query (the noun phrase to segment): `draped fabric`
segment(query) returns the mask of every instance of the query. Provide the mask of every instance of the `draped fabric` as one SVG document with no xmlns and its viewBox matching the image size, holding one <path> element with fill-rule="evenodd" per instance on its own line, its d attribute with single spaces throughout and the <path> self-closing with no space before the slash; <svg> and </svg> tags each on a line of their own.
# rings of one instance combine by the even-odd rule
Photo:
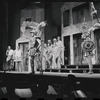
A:
<svg viewBox="0 0 100 100">
<path fill-rule="evenodd" d="M 96 52 L 97 58 L 96 56 L 97 60 L 97 64 L 100 64 L 100 29 L 95 31 L 94 30 L 95 36 L 96 43 L 95 41 L 96 45 Z"/>
<path fill-rule="evenodd" d="M 75 7 L 74 7 L 72 11 L 73 19 L 73 24 L 77 24 L 83 22 L 84 20 L 84 16 L 87 22 L 88 21 L 92 19 L 90 19 L 89 8 L 89 3 L 86 3 L 79 6 Z"/>
<path fill-rule="evenodd" d="M 82 60 L 81 53 L 81 34 L 78 34 L 74 35 L 74 64 L 81 64 L 81 58 Z"/>
</svg>

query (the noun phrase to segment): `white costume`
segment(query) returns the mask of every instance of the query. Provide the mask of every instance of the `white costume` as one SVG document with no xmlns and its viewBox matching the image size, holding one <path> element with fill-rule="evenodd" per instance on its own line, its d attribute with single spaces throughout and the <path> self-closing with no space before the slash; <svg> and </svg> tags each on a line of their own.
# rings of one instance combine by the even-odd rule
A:
<svg viewBox="0 0 100 100">
<path fill-rule="evenodd" d="M 38 23 L 32 21 L 28 23 L 25 21 L 23 21 L 23 22 L 20 29 L 23 34 L 24 34 L 24 33 L 26 29 L 26 27 L 28 27 L 33 28 L 39 26 L 38 25 Z M 33 27 L 33 26 L 34 26 L 35 27 Z"/>
<path fill-rule="evenodd" d="M 57 45 L 55 44 L 53 45 L 52 54 L 53 57 L 52 62 L 52 68 L 58 68 L 57 63 L 58 58 L 59 54 L 59 50 Z"/>
<path fill-rule="evenodd" d="M 58 68 L 61 68 L 61 64 L 63 63 L 63 58 L 64 46 L 63 42 L 60 40 L 57 42 L 58 51 L 59 55 L 59 57 L 57 62 Z"/>
<path fill-rule="evenodd" d="M 9 61 L 13 56 L 13 50 L 11 48 L 8 52 L 8 56 L 6 60 L 7 61 Z"/>
<path fill-rule="evenodd" d="M 42 70 L 45 70 L 47 66 L 46 67 L 47 55 L 47 50 L 46 46 L 43 50 L 43 54 L 42 61 Z"/>
<path fill-rule="evenodd" d="M 15 50 L 14 53 L 14 60 L 16 64 L 15 70 L 18 71 L 23 71 L 22 64 L 22 52 L 19 48 L 19 50 Z"/>
<path fill-rule="evenodd" d="M 46 66 L 50 68 L 52 67 L 52 46 L 53 45 L 47 47 L 47 61 L 49 65 L 50 66 Z"/>
</svg>

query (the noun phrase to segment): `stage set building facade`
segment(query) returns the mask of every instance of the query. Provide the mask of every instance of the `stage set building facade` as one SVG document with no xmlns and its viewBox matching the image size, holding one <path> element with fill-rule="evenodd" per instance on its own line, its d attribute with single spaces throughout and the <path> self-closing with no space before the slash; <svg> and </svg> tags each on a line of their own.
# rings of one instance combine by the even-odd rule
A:
<svg viewBox="0 0 100 100">
<path fill-rule="evenodd" d="M 65 2 L 61 8 L 61 37 L 65 47 L 65 50 L 63 56 L 63 65 L 86 65 L 87 63 L 84 58 L 84 55 L 81 44 L 82 44 L 82 24 L 85 22 L 87 24 L 88 28 L 92 27 L 97 21 L 98 20 L 94 17 L 92 20 L 91 13 L 91 6 L 90 2 Z M 39 22 L 40 22 L 44 20 L 44 9 L 26 9 L 25 11 L 25 9 L 21 11 L 21 15 L 20 24 L 26 19 L 24 18 L 31 17 L 34 21 Z M 92 38 L 95 44 L 95 49 L 92 51 L 95 53 L 92 58 L 92 63 L 95 64 L 99 64 L 100 62 L 100 58 L 99 54 L 100 50 L 99 51 L 100 38 L 99 33 L 100 29 L 98 28 L 97 28 L 93 31 Z M 19 43 L 20 45 L 24 56 L 26 55 L 27 51 L 30 47 L 30 43 L 28 39 L 29 37 L 30 39 L 30 30 L 26 30 L 25 35 L 24 37 L 21 32 L 20 34 L 20 38 L 16 40 L 16 47 Z M 25 60 L 27 59 L 25 56 L 23 60 L 23 66 L 26 68 L 25 71 L 31 71 L 31 68 L 30 63 L 26 63 L 29 62 L 30 62 L 30 58 L 28 57 L 28 61 Z M 99 18 L 100 15 L 99 8 L 100 3 L 98 2 L 94 2 L 94 5 L 97 10 L 97 14 Z M 42 38 L 44 44 L 45 35 L 44 34 L 46 33 L 43 33 Z M 31 15 L 35 13 L 35 17 L 34 15 Z"/>
<path fill-rule="evenodd" d="M 82 44 L 82 26 L 84 22 L 86 23 L 88 28 L 94 27 L 94 24 L 97 23 L 97 18 L 94 16 L 92 19 L 91 12 L 91 3 L 89 2 L 69 2 L 68 4 L 68 2 L 64 4 L 61 9 L 61 20 L 62 26 L 61 24 L 62 28 L 62 39 L 64 43 L 65 49 L 64 55 L 65 63 L 68 65 L 82 65 L 87 64 L 87 63 L 84 58 L 84 55 L 81 44 Z M 100 45 L 99 47 L 100 43 L 100 34 L 99 36 L 100 29 L 96 27 L 93 32 L 92 37 L 93 40 L 95 44 L 95 49 L 93 51 L 94 54 L 92 58 L 92 63 L 95 64 L 100 64 L 100 49 L 99 51 Z M 95 10 L 96 8 L 97 12 L 98 20 L 100 17 L 100 6 L 99 8 L 100 3 L 98 2 L 94 2 Z"/>
</svg>

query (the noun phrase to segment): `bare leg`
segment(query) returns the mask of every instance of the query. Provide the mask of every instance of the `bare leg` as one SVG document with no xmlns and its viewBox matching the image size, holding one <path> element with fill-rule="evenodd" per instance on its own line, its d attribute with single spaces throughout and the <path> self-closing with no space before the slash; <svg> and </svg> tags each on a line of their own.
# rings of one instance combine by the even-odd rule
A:
<svg viewBox="0 0 100 100">
<path fill-rule="evenodd" d="M 93 67 L 92 62 L 90 54 L 86 59 L 87 59 L 87 62 L 89 66 L 89 73 L 93 73 Z"/>
<path fill-rule="evenodd" d="M 34 60 L 34 71 L 37 71 L 38 66 L 37 61 L 37 57 L 35 57 Z"/>
<path fill-rule="evenodd" d="M 32 74 L 34 71 L 34 57 L 32 55 L 31 60 L 31 64 Z"/>
<path fill-rule="evenodd" d="M 45 70 L 46 66 L 46 60 L 43 56 L 42 61 L 42 69 Z"/>
<path fill-rule="evenodd" d="M 60 70 L 61 67 L 61 64 L 60 57 L 59 55 L 57 62 L 57 66 Z"/>
</svg>

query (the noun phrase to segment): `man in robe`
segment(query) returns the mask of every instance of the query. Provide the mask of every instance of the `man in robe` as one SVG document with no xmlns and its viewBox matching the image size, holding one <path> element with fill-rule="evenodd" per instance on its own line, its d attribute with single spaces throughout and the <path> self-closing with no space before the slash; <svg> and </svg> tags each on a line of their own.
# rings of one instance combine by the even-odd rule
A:
<svg viewBox="0 0 100 100">
<path fill-rule="evenodd" d="M 24 71 L 22 64 L 22 51 L 18 45 L 16 49 L 14 52 L 14 56 L 15 66 L 15 70 L 18 71 Z"/>
<path fill-rule="evenodd" d="M 6 60 L 8 69 L 9 71 L 13 70 L 13 49 L 11 49 L 11 46 L 8 46 L 8 48 L 6 52 L 6 56 L 7 56 Z"/>
<path fill-rule="evenodd" d="M 64 49 L 64 45 L 60 38 L 60 36 L 58 36 L 57 39 L 57 45 L 59 52 L 58 50 L 59 55 L 57 63 L 58 68 L 61 68 L 61 64 L 63 64 L 63 57 Z"/>
</svg>

